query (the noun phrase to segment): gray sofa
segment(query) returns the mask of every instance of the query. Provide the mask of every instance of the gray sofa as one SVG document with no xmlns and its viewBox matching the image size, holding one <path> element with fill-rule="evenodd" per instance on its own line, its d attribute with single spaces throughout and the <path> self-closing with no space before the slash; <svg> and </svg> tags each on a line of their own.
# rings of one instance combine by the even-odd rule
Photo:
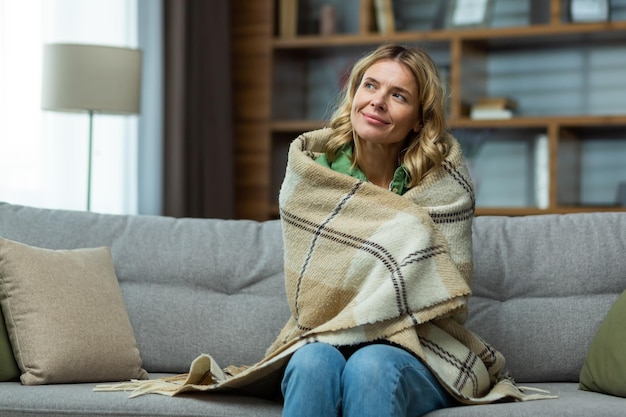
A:
<svg viewBox="0 0 626 417">
<path fill-rule="evenodd" d="M 254 363 L 263 356 L 265 348 L 272 342 L 289 315 L 283 288 L 281 231 L 279 221 L 257 222 L 242 220 L 183 219 L 149 216 L 125 216 L 42 209 L 0 203 L 0 237 L 51 249 L 110 246 L 118 279 L 143 362 L 151 377 L 187 372 L 190 363 L 199 353 L 211 353 L 221 365 Z M 579 390 L 577 382 L 586 351 L 602 319 L 626 284 L 626 212 L 518 217 L 477 217 L 474 222 L 474 279 L 468 326 L 505 354 L 509 370 L 519 384 L 547 389 L 559 399 L 460 407 L 432 412 L 429 416 L 625 416 L 626 399 Z M 128 392 L 93 392 L 94 383 L 23 386 L 18 382 L 1 382 L 0 387 L 0 416 L 281 416 L 280 403 L 232 394 L 188 394 L 172 398 L 152 394 L 131 399 Z"/>
</svg>

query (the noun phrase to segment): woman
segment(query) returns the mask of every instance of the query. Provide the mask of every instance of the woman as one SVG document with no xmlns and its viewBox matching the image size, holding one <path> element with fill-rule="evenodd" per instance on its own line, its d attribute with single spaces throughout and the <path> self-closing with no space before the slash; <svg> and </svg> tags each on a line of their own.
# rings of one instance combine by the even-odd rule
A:
<svg viewBox="0 0 626 417">
<path fill-rule="evenodd" d="M 304 135 L 304 151 L 314 155 L 323 150 L 315 159 L 318 164 L 383 189 L 380 193 L 385 198 L 385 192 L 401 195 L 414 190 L 407 200 L 409 204 L 429 208 L 434 219 L 445 217 L 447 226 L 433 233 L 444 233 L 443 246 L 449 246 L 450 252 L 437 254 L 448 257 L 462 279 L 461 288 L 468 282 L 471 269 L 471 221 L 474 205 L 474 197 L 467 171 L 463 165 L 457 143 L 447 131 L 443 90 L 434 61 L 422 50 L 386 44 L 356 63 L 351 73 L 344 96 L 332 117 L 330 128 Z M 411 347 L 411 343 L 397 342 L 383 333 L 377 339 L 344 345 L 315 341 L 297 349 L 287 364 L 282 383 L 284 402 L 283 416 L 323 416 L 366 417 L 400 416 L 417 417 L 436 409 L 452 406 L 458 402 Z M 281 195 L 281 216 L 288 225 L 295 221 L 291 217 L 308 215 L 289 212 L 285 207 L 293 197 L 285 198 Z M 463 321 L 464 306 L 454 305 L 439 318 L 456 315 L 456 320 Z M 300 327 L 311 329 L 335 318 L 336 312 L 315 323 Z M 454 298 L 463 298 L 470 293 L 466 286 Z M 418 293 L 423 288 L 411 287 L 405 291 Z M 339 261 L 330 250 L 330 264 Z M 369 215 L 377 216 L 377 205 Z M 286 259 L 292 256 L 286 246 Z M 283 194 L 287 193 L 288 186 L 283 185 Z M 311 293 L 320 295 L 319 291 L 309 289 Z M 304 284 L 299 276 L 299 287 Z"/>
<path fill-rule="evenodd" d="M 290 144 L 288 163 L 279 199 L 284 245 L 285 290 L 292 315 L 262 360 L 251 366 L 230 366 L 222 371 L 210 355 L 201 355 L 193 362 L 189 374 L 163 380 L 134 382 L 100 390 L 136 389 L 136 395 L 155 392 L 171 395 L 191 391 L 231 391 L 271 398 L 282 395 L 285 417 L 367 416 L 419 416 L 433 410 L 458 404 L 479 404 L 505 400 L 528 400 L 548 397 L 543 394 L 528 395 L 517 388 L 511 380 L 500 375 L 505 363 L 502 355 L 463 326 L 472 268 L 471 226 L 474 210 L 474 195 L 458 142 L 448 134 L 445 121 L 443 92 L 436 68 L 428 55 L 417 49 L 391 45 L 378 48 L 355 64 L 343 97 L 328 128 L 302 134 Z"/>
</svg>

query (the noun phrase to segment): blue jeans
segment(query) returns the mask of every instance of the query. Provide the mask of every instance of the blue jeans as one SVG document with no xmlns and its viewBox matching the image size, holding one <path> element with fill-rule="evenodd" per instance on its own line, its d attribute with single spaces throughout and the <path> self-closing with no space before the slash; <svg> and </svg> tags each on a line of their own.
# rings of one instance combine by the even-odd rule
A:
<svg viewBox="0 0 626 417">
<path fill-rule="evenodd" d="M 434 410 L 454 405 L 455 401 L 440 384 L 424 364 L 418 359 L 401 348 L 385 344 L 369 344 L 359 348 L 350 354 L 326 343 L 311 343 L 301 348 L 294 353 L 286 368 L 281 387 L 284 399 L 283 417 L 384 417 L 388 416 L 417 417 Z"/>
</svg>

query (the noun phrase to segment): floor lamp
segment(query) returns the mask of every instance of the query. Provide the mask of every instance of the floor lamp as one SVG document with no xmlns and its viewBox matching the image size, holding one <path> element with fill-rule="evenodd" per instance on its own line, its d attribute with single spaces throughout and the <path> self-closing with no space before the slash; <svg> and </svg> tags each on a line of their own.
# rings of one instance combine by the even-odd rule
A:
<svg viewBox="0 0 626 417">
<path fill-rule="evenodd" d="M 43 52 L 42 90 L 41 108 L 45 110 L 68 112 L 87 112 L 89 116 L 88 170 L 87 179 L 87 211 L 91 211 L 91 192 L 93 149 L 93 118 L 95 113 L 120 114 L 136 114 L 140 113 L 141 67 L 142 55 L 140 50 L 125 48 L 96 45 L 66 44 L 45 44 Z"/>
</svg>

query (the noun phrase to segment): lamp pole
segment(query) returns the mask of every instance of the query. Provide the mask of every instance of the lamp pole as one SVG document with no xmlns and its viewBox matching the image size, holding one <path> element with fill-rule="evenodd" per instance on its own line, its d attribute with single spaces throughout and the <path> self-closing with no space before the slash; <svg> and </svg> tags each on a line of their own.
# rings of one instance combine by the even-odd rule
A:
<svg viewBox="0 0 626 417">
<path fill-rule="evenodd" d="M 88 155 L 88 164 L 87 187 L 87 211 L 91 211 L 91 193 L 92 171 L 93 147 L 93 121 L 94 111 L 89 109 L 89 132 Z"/>
</svg>

